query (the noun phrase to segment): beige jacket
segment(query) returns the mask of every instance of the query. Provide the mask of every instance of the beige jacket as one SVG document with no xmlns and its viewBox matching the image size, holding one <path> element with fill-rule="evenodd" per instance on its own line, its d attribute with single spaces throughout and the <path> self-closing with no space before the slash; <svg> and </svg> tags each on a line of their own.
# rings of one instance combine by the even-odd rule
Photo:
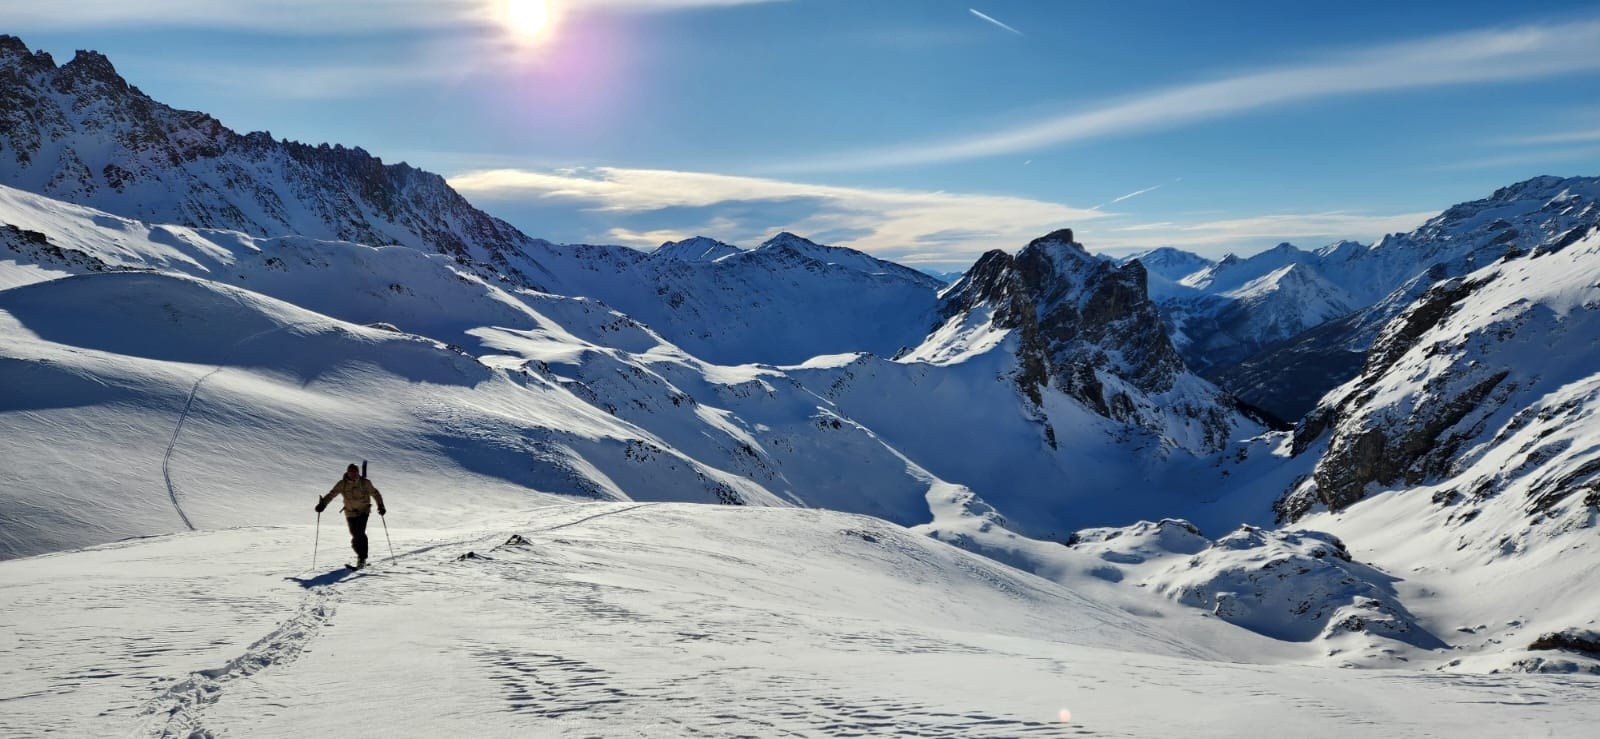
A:
<svg viewBox="0 0 1600 739">
<path fill-rule="evenodd" d="M 374 499 L 381 509 L 384 505 L 382 495 L 369 480 L 362 478 L 353 479 L 341 478 L 329 492 L 320 499 L 324 506 L 336 495 L 343 496 L 343 511 L 347 517 L 354 517 L 370 513 Z"/>
</svg>

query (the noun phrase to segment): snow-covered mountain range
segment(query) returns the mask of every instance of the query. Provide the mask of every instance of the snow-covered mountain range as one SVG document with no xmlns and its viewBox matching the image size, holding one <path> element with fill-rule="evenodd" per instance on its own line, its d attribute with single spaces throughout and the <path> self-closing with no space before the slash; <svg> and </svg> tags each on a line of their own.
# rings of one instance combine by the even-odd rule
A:
<svg viewBox="0 0 1600 739">
<path fill-rule="evenodd" d="M 875 606 L 832 611 L 825 582 L 840 577 L 859 593 L 895 591 L 901 610 L 961 599 L 942 627 L 915 618 L 861 631 L 878 645 L 953 644 L 955 672 L 1036 646 L 995 647 L 1005 639 L 1044 640 L 1087 664 L 1184 664 L 1217 681 L 1218 660 L 1253 664 L 1247 680 L 1281 680 L 1280 665 L 1600 673 L 1589 639 L 1599 601 L 1600 436 L 1594 313 L 1600 309 L 1600 178 L 1537 178 L 1448 210 L 1413 233 L 1307 251 L 1289 245 L 1214 262 L 1166 248 L 1120 262 L 1093 255 L 1067 228 L 985 256 L 952 283 L 868 255 L 782 233 L 751 249 L 699 237 L 646 250 L 540 241 L 472 207 L 437 176 L 346 148 L 280 142 L 150 101 L 90 51 L 63 65 L 0 36 L 0 459 L 0 559 L 0 586 L 39 593 L 17 624 L 71 599 L 20 568 L 37 561 L 71 574 L 103 562 L 131 582 L 143 565 L 188 550 L 264 572 L 310 525 L 310 503 L 348 461 L 372 457 L 410 563 L 394 571 L 407 606 L 422 606 L 445 573 L 476 572 L 438 596 L 494 600 L 491 587 L 550 586 L 536 568 L 575 553 L 566 535 L 515 545 L 509 534 L 584 524 L 591 510 L 617 538 L 656 552 L 647 567 L 615 547 L 583 555 L 604 595 L 583 613 L 642 612 L 689 629 L 667 590 L 630 586 L 715 561 L 754 563 L 735 580 L 770 594 L 804 553 L 812 585 L 750 606 L 768 616 L 790 601 L 817 638 L 838 638 L 837 623 L 883 618 Z M 277 646 L 326 627 L 337 578 L 242 586 L 268 611 L 299 610 L 271 635 L 221 671 L 198 672 L 124 706 L 160 734 L 202 727 L 201 712 L 250 727 L 249 712 L 186 698 L 295 657 Z M 5 664 L 43 665 L 69 647 L 51 641 L 43 653 L 0 644 Z M 1046 610 L 1095 623 L 1093 636 L 1039 626 Z M 721 601 L 739 587 L 688 576 L 676 585 Z M 34 697 L 93 692 L 52 671 Z M 720 624 L 740 640 L 774 640 L 774 630 Z M 474 622 L 437 603 L 440 633 Z M 941 718 L 939 731 L 972 736 L 986 725 Z M 616 634 L 600 629 L 566 646 L 588 650 Z M 539 659 L 522 653 L 495 662 L 513 674 Z M 199 642 L 174 646 L 214 661 L 224 653 Z M 1299 425 L 1277 432 L 1251 402 Z M 171 568 L 174 577 L 219 576 L 200 566 Z M 128 657 L 171 673 L 181 663 Z M 234 543 L 271 554 L 229 557 Z M 931 687 L 916 700 L 952 701 Z M 500 655 L 516 640 L 478 646 Z"/>
<path fill-rule="evenodd" d="M 937 293 L 945 284 L 926 274 L 850 249 L 821 245 L 790 233 L 781 233 L 749 250 L 702 237 L 663 245 L 649 253 L 621 246 L 549 246 L 540 259 L 553 270 L 565 292 L 595 298 L 651 326 L 677 345 L 705 360 L 726 364 L 750 363 L 797 364 L 818 355 L 865 351 L 889 357 L 921 341 L 933 324 Z"/>
<path fill-rule="evenodd" d="M 1309 252 L 1287 243 L 1243 259 L 1231 255 L 1215 263 L 1168 247 L 1127 258 L 1160 265 L 1150 293 L 1159 303 L 1180 351 L 1192 368 L 1248 401 L 1293 422 L 1309 410 L 1321 395 L 1351 377 L 1382 328 L 1436 282 L 1470 272 L 1505 255 L 1559 249 L 1600 223 L 1600 177 L 1539 177 L 1500 189 L 1484 199 L 1456 205 L 1409 233 L 1389 235 L 1369 246 L 1344 240 Z"/>
</svg>

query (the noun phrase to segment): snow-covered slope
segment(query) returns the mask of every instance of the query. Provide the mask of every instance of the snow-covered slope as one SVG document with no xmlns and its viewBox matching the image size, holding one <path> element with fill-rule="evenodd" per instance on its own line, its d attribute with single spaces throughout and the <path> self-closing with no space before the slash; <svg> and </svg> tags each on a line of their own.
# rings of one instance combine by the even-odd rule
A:
<svg viewBox="0 0 1600 739">
<path fill-rule="evenodd" d="M 0 316 L 4 316 L 0 440 L 8 460 L 5 507 L 28 525 L 6 528 L 2 545 L 7 556 L 169 531 L 189 520 L 200 527 L 301 519 L 304 497 L 331 484 L 329 470 L 360 457 L 379 458 L 401 488 L 439 492 L 438 522 L 539 499 L 546 494 L 828 507 L 865 512 L 910 524 L 930 520 L 927 492 L 939 481 L 796 381 L 773 369 L 717 367 L 689 356 L 635 322 L 594 302 L 506 288 L 476 277 L 442 255 L 299 238 L 256 239 L 234 232 L 150 225 L 0 187 Z M 258 491 L 231 479 L 243 469 L 283 469 L 272 488 Z M 502 492 L 453 501 L 448 492 L 465 486 Z"/>
<path fill-rule="evenodd" d="M 851 249 L 820 245 L 789 233 L 781 233 L 749 251 L 703 238 L 666 244 L 647 255 L 622 247 L 568 247 L 542 258 L 566 293 L 596 298 L 657 330 L 669 340 L 699 358 L 722 364 L 799 364 L 815 356 L 860 351 L 890 356 L 921 341 L 934 323 L 937 294 L 943 283 L 928 275 Z"/>
<path fill-rule="evenodd" d="M 0 733 L 134 736 L 315 735 L 764 736 L 912 735 L 941 737 L 1302 735 L 1502 736 L 1508 725 L 1550 736 L 1581 736 L 1600 716 L 1593 679 L 1552 676 L 1454 676 L 1218 662 L 1164 621 L 1146 619 L 882 522 L 829 512 L 670 505 L 557 505 L 445 532 L 413 527 L 393 512 L 396 558 L 354 575 L 328 570 L 331 546 L 326 535 L 319 569 L 310 569 L 311 526 L 198 532 L 0 564 L 1 613 L 0 676 L 6 699 Z"/>
<path fill-rule="evenodd" d="M 1593 531 L 1600 513 L 1600 430 L 1593 421 L 1600 397 L 1595 347 L 1600 346 L 1600 233 L 1593 231 L 1569 244 L 1514 256 L 1469 274 L 1440 282 L 1382 330 L 1359 376 L 1330 393 L 1297 431 L 1296 450 L 1317 460 L 1315 470 L 1278 505 L 1281 517 L 1331 531 L 1393 564 L 1414 567 L 1442 593 L 1493 592 L 1495 596 L 1459 609 L 1448 628 L 1483 634 L 1483 650 L 1513 638 L 1526 645 L 1542 631 L 1594 627 L 1596 552 Z"/>
<path fill-rule="evenodd" d="M 1150 295 L 1157 302 L 1176 346 L 1188 366 L 1209 379 L 1221 377 L 1239 361 L 1266 347 L 1355 310 L 1360 304 L 1343 288 L 1318 272 L 1319 254 L 1306 252 L 1286 243 L 1244 259 L 1231 254 L 1216 262 L 1205 261 L 1195 255 L 1171 249 L 1157 250 L 1137 260 L 1156 259 L 1166 272 L 1162 279 L 1153 279 Z M 1195 269 L 1179 274 L 1193 265 Z"/>
<path fill-rule="evenodd" d="M 593 301 L 549 295 L 483 280 L 444 255 L 291 237 L 259 240 L 236 232 L 149 225 L 7 188 L 0 188 L 0 281 L 20 307 L 6 314 L 12 388 L 41 383 L 32 398 L 8 394 L 0 419 L 8 452 L 29 461 L 12 468 L 11 500 L 41 522 L 8 535 L 6 554 L 19 554 L 167 531 L 184 524 L 170 505 L 169 479 L 188 496 L 219 491 L 196 526 L 299 519 L 305 493 L 324 490 L 345 456 L 440 473 L 398 478 L 396 484 L 446 490 L 478 475 L 549 494 L 818 506 L 867 513 L 907 525 L 933 522 L 949 494 L 1000 508 L 1013 530 L 1061 541 L 1074 528 L 1165 514 L 1202 497 L 1154 483 L 1209 451 L 1205 428 L 1177 420 L 1156 429 L 1101 415 L 1056 389 L 1040 388 L 1037 406 L 1016 385 L 1019 343 L 1010 330 L 988 325 L 965 359 L 925 362 L 861 355 L 824 356 L 793 367 L 719 366 L 694 358 L 626 316 Z M 349 351 L 338 337 L 359 334 L 428 343 L 464 361 L 477 379 L 461 387 L 411 383 L 407 359 L 369 360 L 360 340 Z M 295 470 L 251 507 L 230 508 L 227 470 L 254 463 Z M 104 500 L 135 498 L 142 513 L 101 528 Z M 149 431 L 116 456 L 95 451 L 124 446 L 118 428 Z M 324 373 L 308 373 L 295 362 L 307 352 L 323 355 Z M 89 476 L 82 501 L 58 498 L 80 474 Z M 314 409 L 326 401 L 349 423 L 329 427 Z M 258 336 L 237 326 L 288 326 L 303 321 L 322 328 L 288 328 Z M 114 396 L 76 394 L 102 383 L 127 390 Z M 285 411 L 270 396 L 280 384 L 297 400 Z M 77 325 L 72 333 L 40 332 L 38 323 Z M 229 320 L 195 321 L 215 313 L 214 304 L 230 308 Z M 975 435 L 995 442 L 979 453 L 968 442 Z M 484 499 L 490 509 L 522 498 Z M 128 310 L 106 310 L 113 294 Z M 1140 400 L 1159 413 L 1159 397 Z M 190 344 L 215 347 L 191 356 Z"/>
<path fill-rule="evenodd" d="M 1300 430 L 1296 445 L 1308 449 L 1326 432 L 1330 439 L 1314 480 L 1314 499 L 1339 510 L 1367 496 L 1369 485 L 1415 484 L 1464 473 L 1535 422 L 1567 418 L 1587 404 L 1587 385 L 1597 380 L 1594 363 L 1600 324 L 1600 232 L 1593 232 L 1563 248 L 1515 257 L 1467 275 L 1440 282 L 1385 328 L 1371 349 L 1361 375 L 1328 395 Z M 1496 459 L 1496 474 L 1468 484 L 1468 492 L 1495 496 L 1513 484 L 1548 483 L 1528 490 L 1530 510 L 1546 512 L 1588 482 L 1583 475 L 1558 483 L 1548 479 L 1567 460 L 1581 467 L 1592 444 L 1582 443 L 1583 424 L 1555 423 L 1542 428 L 1518 448 L 1517 457 L 1533 454 L 1534 463 L 1506 466 L 1507 458 Z"/>
<path fill-rule="evenodd" d="M 550 247 L 473 208 L 436 175 L 401 164 L 386 164 L 361 149 L 276 140 L 266 131 L 240 135 L 204 113 L 176 110 L 153 100 L 121 78 L 104 55 L 84 50 L 59 67 L 46 52 L 31 52 L 17 37 L 0 35 L 0 183 L 148 222 L 229 229 L 266 237 L 289 235 L 381 245 L 399 244 L 431 253 L 443 253 L 473 265 L 485 276 L 503 275 L 527 285 L 544 285 L 550 280 L 534 253 Z"/>
</svg>

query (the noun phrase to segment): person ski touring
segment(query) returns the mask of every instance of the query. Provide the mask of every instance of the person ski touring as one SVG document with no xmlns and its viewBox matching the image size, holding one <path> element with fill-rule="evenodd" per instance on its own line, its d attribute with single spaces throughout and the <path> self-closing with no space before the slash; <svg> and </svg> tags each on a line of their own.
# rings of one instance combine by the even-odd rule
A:
<svg viewBox="0 0 1600 739">
<path fill-rule="evenodd" d="M 365 566 L 368 553 L 367 523 L 375 501 L 379 517 L 386 515 L 386 508 L 381 494 L 371 482 L 361 474 L 360 468 L 355 464 L 350 464 L 343 476 L 328 493 L 320 497 L 315 509 L 320 514 L 337 494 L 343 498 L 343 509 L 352 538 L 352 546 L 357 556 L 355 570 Z"/>
</svg>

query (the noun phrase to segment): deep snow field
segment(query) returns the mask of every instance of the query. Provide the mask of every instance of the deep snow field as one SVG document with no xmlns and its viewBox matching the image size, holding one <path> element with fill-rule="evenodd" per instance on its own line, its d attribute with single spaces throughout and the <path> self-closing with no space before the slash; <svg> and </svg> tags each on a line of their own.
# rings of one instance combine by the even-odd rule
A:
<svg viewBox="0 0 1600 739">
<path fill-rule="evenodd" d="M 1163 627 L 1050 583 L 871 518 L 822 511 L 673 504 L 554 504 L 444 531 L 393 527 L 393 560 L 377 527 L 375 566 L 351 575 L 338 566 L 348 552 L 337 529 L 324 520 L 318 566 L 310 568 L 312 526 L 231 529 L 170 535 L 0 563 L 7 606 L 0 613 L 0 733 L 9 736 L 950 736 L 1585 736 L 1600 715 L 1593 679 L 1549 675 L 1489 676 L 1223 662 Z"/>
</svg>

